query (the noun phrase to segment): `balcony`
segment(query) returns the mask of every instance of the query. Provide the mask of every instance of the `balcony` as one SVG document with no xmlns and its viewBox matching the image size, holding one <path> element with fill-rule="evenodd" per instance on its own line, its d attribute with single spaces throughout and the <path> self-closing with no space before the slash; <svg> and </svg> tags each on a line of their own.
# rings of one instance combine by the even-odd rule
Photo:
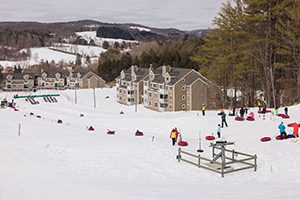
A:
<svg viewBox="0 0 300 200">
<path fill-rule="evenodd" d="M 164 89 L 159 89 L 159 93 L 162 94 L 168 94 L 168 90 Z"/>
</svg>

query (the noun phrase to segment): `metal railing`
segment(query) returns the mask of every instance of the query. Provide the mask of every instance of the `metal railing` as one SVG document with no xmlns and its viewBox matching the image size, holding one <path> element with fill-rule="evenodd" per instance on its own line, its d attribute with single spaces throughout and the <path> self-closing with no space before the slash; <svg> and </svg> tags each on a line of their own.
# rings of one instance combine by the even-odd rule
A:
<svg viewBox="0 0 300 200">
<path fill-rule="evenodd" d="M 209 159 L 200 155 L 201 154 L 195 154 L 185 151 L 184 151 L 180 148 L 179 148 L 177 157 L 178 161 L 178 162 L 183 161 L 190 164 L 197 166 L 197 167 L 205 169 L 221 174 L 222 178 L 225 174 L 234 172 L 253 168 L 255 172 L 257 169 L 257 156 L 244 153 L 233 150 L 231 150 L 225 149 L 226 152 L 231 153 L 231 156 L 225 156 L 225 158 L 220 162 L 212 160 L 214 159 Z M 217 147 L 213 147 L 212 152 L 213 157 L 217 155 L 215 150 L 220 150 L 221 152 L 221 148 Z M 192 157 L 197 159 L 197 162 L 189 160 L 185 158 L 183 158 L 183 154 L 184 155 L 188 157 Z M 244 166 L 240 167 L 233 168 L 228 165 L 232 165 L 234 164 L 240 164 Z M 243 157 L 241 159 L 237 159 L 238 155 Z M 249 162 L 253 160 L 253 163 Z"/>
</svg>

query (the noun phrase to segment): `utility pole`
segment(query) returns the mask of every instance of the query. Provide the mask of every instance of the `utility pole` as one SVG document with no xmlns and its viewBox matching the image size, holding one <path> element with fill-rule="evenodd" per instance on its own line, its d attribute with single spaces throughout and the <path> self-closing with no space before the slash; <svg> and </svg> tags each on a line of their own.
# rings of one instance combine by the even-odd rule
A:
<svg viewBox="0 0 300 200">
<path fill-rule="evenodd" d="M 77 104 L 77 91 L 75 86 L 75 104 Z"/>
<path fill-rule="evenodd" d="M 95 88 L 93 88 L 94 100 L 94 108 L 96 108 L 96 101 Z"/>
<path fill-rule="evenodd" d="M 137 88 L 135 91 L 135 112 L 137 112 L 137 102 L 138 100 L 137 97 L 138 99 L 137 94 Z"/>
</svg>

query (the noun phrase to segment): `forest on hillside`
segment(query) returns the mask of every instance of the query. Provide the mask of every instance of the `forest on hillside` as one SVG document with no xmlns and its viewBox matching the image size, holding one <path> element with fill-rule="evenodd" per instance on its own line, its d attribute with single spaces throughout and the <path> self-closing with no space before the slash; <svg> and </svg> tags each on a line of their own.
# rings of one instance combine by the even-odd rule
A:
<svg viewBox="0 0 300 200">
<path fill-rule="evenodd" d="M 262 98 L 266 101 L 267 105 L 271 107 L 290 104 L 299 103 L 300 89 L 300 1 L 296 0 L 234 0 L 233 3 L 228 3 L 224 4 L 214 22 L 217 27 L 204 37 L 204 43 L 199 54 L 193 58 L 199 63 L 200 71 L 220 86 L 224 92 L 229 88 L 234 88 L 243 92 L 242 104 L 252 106 L 256 104 L 256 91 L 261 90 L 264 94 Z M 233 106 L 227 100 L 225 92 L 223 94 L 223 106 Z"/>
</svg>

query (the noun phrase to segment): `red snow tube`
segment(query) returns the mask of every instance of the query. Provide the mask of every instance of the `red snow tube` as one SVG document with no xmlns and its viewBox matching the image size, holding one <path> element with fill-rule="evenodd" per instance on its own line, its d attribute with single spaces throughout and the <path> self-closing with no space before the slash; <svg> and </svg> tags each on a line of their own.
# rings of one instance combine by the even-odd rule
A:
<svg viewBox="0 0 300 200">
<path fill-rule="evenodd" d="M 59 119 L 57 122 L 57 123 L 61 124 L 62 122 L 63 121 Z"/>
<path fill-rule="evenodd" d="M 259 114 L 263 114 L 262 110 L 259 110 L 258 112 Z"/>
<path fill-rule="evenodd" d="M 247 120 L 249 121 L 253 121 L 256 120 L 252 117 L 247 117 Z"/>
<path fill-rule="evenodd" d="M 282 113 L 278 114 L 277 116 L 281 117 L 286 114 L 280 114 Z"/>
<path fill-rule="evenodd" d="M 282 115 L 282 118 L 285 119 L 291 118 L 287 115 Z"/>
<path fill-rule="evenodd" d="M 91 125 L 88 129 L 88 131 L 94 131 L 95 130 Z"/>
<path fill-rule="evenodd" d="M 184 141 L 179 141 L 178 144 L 180 146 L 188 146 L 188 142 Z"/>
<path fill-rule="evenodd" d="M 143 136 L 144 135 L 143 132 L 139 132 L 139 131 L 135 133 L 135 136 Z"/>
<path fill-rule="evenodd" d="M 285 137 L 281 138 L 280 134 L 279 136 L 278 134 L 276 137 L 276 140 L 280 140 L 285 139 Z"/>
<path fill-rule="evenodd" d="M 243 121 L 244 119 L 240 117 L 236 117 L 235 120 L 238 121 Z"/>
<path fill-rule="evenodd" d="M 269 137 L 264 137 L 260 139 L 262 143 L 263 142 L 266 142 L 271 140 L 271 138 Z"/>
<path fill-rule="evenodd" d="M 270 113 L 272 111 L 270 110 L 266 110 L 266 113 Z"/>
<path fill-rule="evenodd" d="M 116 132 L 114 131 L 108 130 L 107 133 L 108 134 L 112 135 Z"/>
<path fill-rule="evenodd" d="M 215 137 L 213 136 L 206 136 L 206 138 L 205 136 L 206 140 L 215 140 Z"/>
</svg>

